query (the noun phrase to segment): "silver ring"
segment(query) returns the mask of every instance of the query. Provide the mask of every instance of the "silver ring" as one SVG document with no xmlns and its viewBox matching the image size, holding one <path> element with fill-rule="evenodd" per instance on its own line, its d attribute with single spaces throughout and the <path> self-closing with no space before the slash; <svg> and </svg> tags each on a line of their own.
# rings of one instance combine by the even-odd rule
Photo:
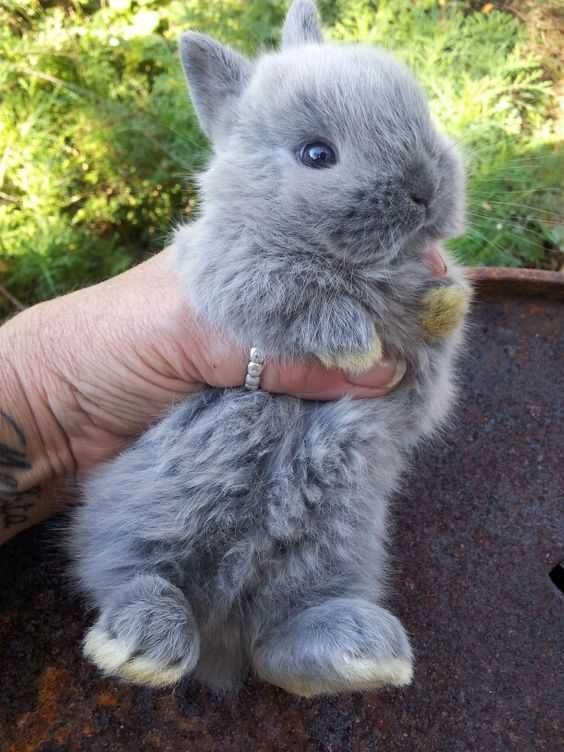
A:
<svg viewBox="0 0 564 752">
<path fill-rule="evenodd" d="M 249 361 L 247 367 L 247 371 L 244 384 L 245 388 L 250 391 L 257 391 L 260 387 L 260 378 L 264 368 L 265 360 L 264 355 L 261 350 L 253 346 L 250 351 Z"/>
</svg>

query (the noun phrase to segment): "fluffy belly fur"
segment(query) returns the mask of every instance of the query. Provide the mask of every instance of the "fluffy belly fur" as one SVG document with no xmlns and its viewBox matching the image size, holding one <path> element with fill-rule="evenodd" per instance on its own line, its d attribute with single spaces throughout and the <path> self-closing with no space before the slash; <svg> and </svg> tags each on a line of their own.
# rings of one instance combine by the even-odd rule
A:
<svg viewBox="0 0 564 752">
<path fill-rule="evenodd" d="M 247 597 L 266 580 L 276 580 L 278 593 L 281 577 L 287 576 L 289 593 L 296 568 L 309 569 L 312 582 L 318 580 L 320 570 L 331 559 L 339 561 L 338 577 L 353 560 L 363 559 L 372 536 L 383 538 L 386 498 L 394 484 L 402 459 L 400 442 L 393 443 L 381 419 L 386 407 L 344 401 L 334 404 L 308 404 L 294 398 L 258 393 L 207 391 L 176 408 L 132 448 L 88 481 L 84 490 L 88 501 L 77 514 L 75 544 L 80 579 L 98 602 L 131 575 L 131 568 L 175 570 L 175 581 L 196 598 L 224 611 L 238 598 Z M 101 553 L 107 552 L 101 568 Z"/>
</svg>

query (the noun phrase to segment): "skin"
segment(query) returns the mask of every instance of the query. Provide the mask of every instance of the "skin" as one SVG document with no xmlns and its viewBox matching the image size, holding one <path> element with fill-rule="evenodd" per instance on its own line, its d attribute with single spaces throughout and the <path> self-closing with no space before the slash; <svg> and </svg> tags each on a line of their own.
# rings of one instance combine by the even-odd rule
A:
<svg viewBox="0 0 564 752">
<path fill-rule="evenodd" d="M 0 543 L 53 513 L 73 497 L 71 478 L 115 456 L 174 402 L 207 386 L 234 387 L 243 384 L 248 354 L 196 320 L 180 292 L 171 269 L 171 253 L 166 250 L 142 264 L 108 281 L 32 307 L 5 323 L 0 330 L 0 447 L 4 447 L 4 462 L 0 462 L 4 486 L 0 481 Z M 355 398 L 383 397 L 391 391 L 402 375 L 395 362 L 384 357 L 367 371 L 355 375 L 327 369 L 316 359 L 293 363 L 267 363 L 260 383 L 268 392 L 292 394 L 305 399 L 332 400 L 348 394 Z"/>
</svg>

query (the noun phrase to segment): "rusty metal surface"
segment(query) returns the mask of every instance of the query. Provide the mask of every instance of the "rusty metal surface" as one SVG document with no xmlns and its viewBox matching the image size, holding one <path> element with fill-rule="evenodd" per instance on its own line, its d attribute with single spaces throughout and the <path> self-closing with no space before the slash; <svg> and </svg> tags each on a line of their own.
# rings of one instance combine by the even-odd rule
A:
<svg viewBox="0 0 564 752">
<path fill-rule="evenodd" d="M 472 281 L 479 294 L 483 297 L 500 299 L 515 296 L 540 297 L 544 299 L 564 300 L 564 272 L 547 271 L 543 270 L 522 268 L 488 267 L 469 267 L 466 272 L 466 276 Z"/>
<path fill-rule="evenodd" d="M 319 700 L 298 700 L 264 684 L 250 683 L 236 700 L 218 698 L 188 683 L 174 692 L 141 690 L 102 679 L 81 659 L 79 645 L 88 617 L 61 577 L 61 561 L 53 551 L 53 532 L 46 527 L 21 536 L 0 550 L 0 749 L 4 752 L 171 752 L 184 751 L 416 752 L 555 752 L 564 748 L 564 596 L 549 579 L 549 569 L 564 557 L 564 305 L 523 299 L 478 304 L 469 356 L 465 362 L 461 405 L 452 431 L 432 449 L 423 451 L 395 507 L 393 607 L 413 635 L 417 656 L 415 683 L 406 690 Z"/>
</svg>

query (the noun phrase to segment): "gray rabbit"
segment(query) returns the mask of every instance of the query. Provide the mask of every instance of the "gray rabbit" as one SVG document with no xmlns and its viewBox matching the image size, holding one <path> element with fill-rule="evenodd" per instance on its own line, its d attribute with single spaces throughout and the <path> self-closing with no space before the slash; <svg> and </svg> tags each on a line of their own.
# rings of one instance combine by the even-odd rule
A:
<svg viewBox="0 0 564 752">
<path fill-rule="evenodd" d="M 400 386 L 385 399 L 314 403 L 258 391 L 210 389 L 177 405 L 129 449 L 88 478 L 70 533 L 79 584 L 97 610 L 97 620 L 85 639 L 84 652 L 103 672 L 142 684 L 165 687 L 189 675 L 218 690 L 235 690 L 249 672 L 290 692 L 305 696 L 407 684 L 413 676 L 413 657 L 408 637 L 399 620 L 384 607 L 388 506 L 415 443 L 443 422 L 454 396 L 453 370 L 471 294 L 461 270 L 450 259 L 443 275 L 434 274 L 427 260 L 438 258 L 437 242 L 461 230 L 464 209 L 463 168 L 455 147 L 432 126 L 424 96 L 408 71 L 385 52 L 371 47 L 323 43 L 315 4 L 299 0 L 292 5 L 284 25 L 282 49 L 251 61 L 205 36 L 190 31 L 181 38 L 181 56 L 196 111 L 215 153 L 201 179 L 202 211 L 196 222 L 179 228 L 175 236 L 177 271 L 196 313 L 246 347 L 260 347 L 268 360 L 317 356 L 325 365 L 358 372 L 372 365 L 386 350 L 406 365 Z"/>
</svg>

